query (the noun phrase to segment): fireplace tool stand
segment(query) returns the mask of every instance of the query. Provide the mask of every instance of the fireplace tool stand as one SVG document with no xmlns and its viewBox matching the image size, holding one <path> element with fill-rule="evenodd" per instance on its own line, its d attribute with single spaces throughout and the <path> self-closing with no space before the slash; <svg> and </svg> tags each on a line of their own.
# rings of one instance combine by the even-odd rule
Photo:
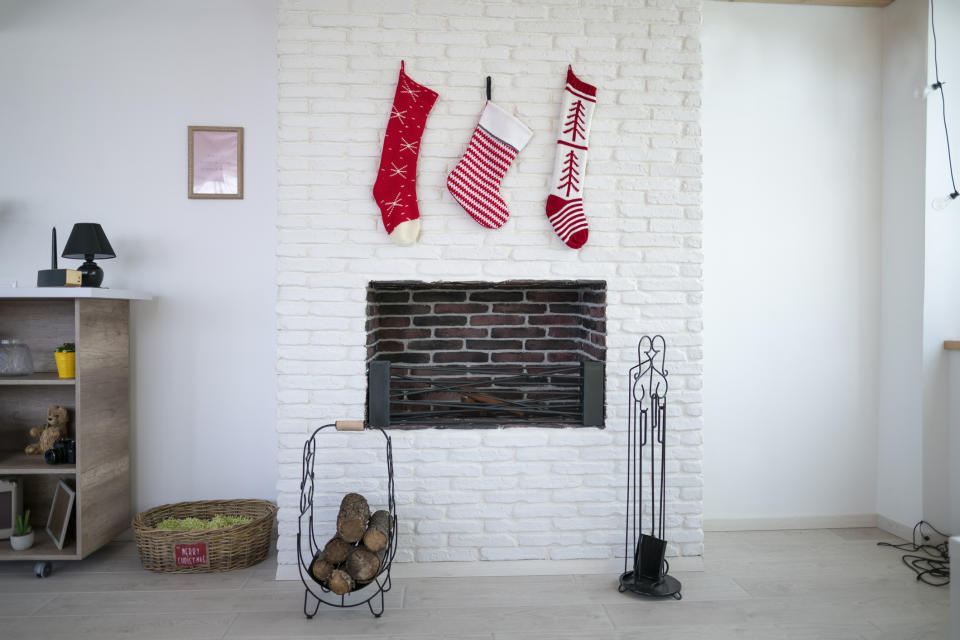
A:
<svg viewBox="0 0 960 640">
<path fill-rule="evenodd" d="M 665 556 L 667 542 L 664 538 L 665 518 L 665 465 L 667 373 L 665 366 L 665 338 L 658 336 L 643 336 L 638 345 L 638 364 L 630 369 L 628 384 L 627 508 L 626 513 L 624 571 L 619 580 L 619 591 L 652 597 L 672 597 L 678 600 L 682 598 L 680 581 L 668 574 L 669 566 Z M 649 533 L 643 533 L 646 520 L 643 510 L 644 497 L 649 497 Z M 646 479 L 649 484 L 645 487 L 644 462 L 648 464 Z M 632 556 L 632 566 L 627 565 Z"/>
<path fill-rule="evenodd" d="M 369 583 L 347 594 L 341 595 L 334 594 L 327 586 L 315 579 L 309 569 L 313 559 L 322 547 L 317 540 L 314 524 L 314 495 L 315 483 L 314 466 L 316 459 L 316 440 L 318 433 L 326 429 L 335 428 L 339 431 L 364 431 L 362 422 L 342 421 L 333 424 L 328 424 L 317 428 L 306 442 L 303 451 L 300 509 L 298 521 L 297 548 L 299 572 L 305 588 L 304 599 L 304 615 L 310 620 L 317 612 L 321 603 L 338 608 L 349 608 L 366 604 L 373 615 L 379 618 L 384 610 L 384 594 L 392 588 L 391 565 L 397 549 L 397 520 L 394 489 L 394 480 L 391 438 L 381 429 L 374 428 L 367 431 L 378 431 L 386 441 L 386 451 L 388 510 L 390 514 L 391 525 L 385 554 L 377 576 Z"/>
</svg>

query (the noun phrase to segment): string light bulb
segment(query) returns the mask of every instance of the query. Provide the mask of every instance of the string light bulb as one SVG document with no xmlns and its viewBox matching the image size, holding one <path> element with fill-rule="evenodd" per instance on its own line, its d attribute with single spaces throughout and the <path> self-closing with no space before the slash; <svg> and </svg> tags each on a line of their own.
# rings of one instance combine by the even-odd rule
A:
<svg viewBox="0 0 960 640">
<path fill-rule="evenodd" d="M 922 90 L 920 89 L 915 90 L 914 95 L 917 98 L 925 100 L 933 93 L 937 91 L 942 89 L 944 83 L 938 81 L 924 87 Z"/>
<path fill-rule="evenodd" d="M 932 208 L 938 211 L 941 211 L 945 209 L 956 199 L 960 197 L 960 193 L 955 191 L 947 195 L 940 197 L 934 199 L 931 204 Z"/>
<path fill-rule="evenodd" d="M 960 194 L 958 190 L 953 167 L 951 146 L 947 118 L 947 109 L 945 103 L 945 92 L 943 88 L 944 83 L 940 79 L 939 70 L 937 38 L 934 13 L 935 5 L 934 0 L 929 0 L 930 12 L 930 32 L 932 36 L 934 72 L 935 81 L 924 92 L 924 97 L 935 91 L 939 91 L 948 165 L 952 191 L 947 195 L 934 199 L 931 204 L 932 208 L 939 211 L 946 209 Z"/>
</svg>

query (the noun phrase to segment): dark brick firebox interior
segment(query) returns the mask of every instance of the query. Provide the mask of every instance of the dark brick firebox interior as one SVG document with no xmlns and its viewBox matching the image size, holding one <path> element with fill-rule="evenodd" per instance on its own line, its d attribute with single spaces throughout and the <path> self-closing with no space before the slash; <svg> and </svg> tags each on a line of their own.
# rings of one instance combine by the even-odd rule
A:
<svg viewBox="0 0 960 640">
<path fill-rule="evenodd" d="M 367 301 L 367 360 L 385 360 L 399 364 L 498 364 L 502 363 L 569 364 L 585 361 L 605 361 L 606 322 L 605 317 L 606 285 L 605 281 L 540 281 L 519 280 L 502 282 L 454 282 L 374 281 L 369 283 Z"/>
<path fill-rule="evenodd" d="M 369 282 L 367 301 L 368 421 L 375 426 L 402 428 L 496 428 L 520 426 L 604 426 L 603 366 L 606 354 L 605 281 L 536 281 L 520 280 L 503 282 Z"/>
</svg>

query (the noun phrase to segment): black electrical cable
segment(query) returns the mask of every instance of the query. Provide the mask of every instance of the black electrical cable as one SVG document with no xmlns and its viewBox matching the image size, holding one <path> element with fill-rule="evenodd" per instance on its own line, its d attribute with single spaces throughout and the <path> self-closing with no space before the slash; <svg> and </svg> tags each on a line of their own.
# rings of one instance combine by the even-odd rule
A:
<svg viewBox="0 0 960 640">
<path fill-rule="evenodd" d="M 902 556 L 903 563 L 916 573 L 916 579 L 932 586 L 944 586 L 950 583 L 949 556 L 948 540 L 936 545 L 929 544 L 930 536 L 922 531 L 924 526 L 944 538 L 948 537 L 926 521 L 921 519 L 915 526 L 913 530 L 913 542 L 894 544 L 880 541 L 877 546 L 884 546 L 910 552 Z M 919 552 L 926 555 L 917 555 Z"/>
<path fill-rule="evenodd" d="M 934 54 L 935 82 L 932 87 L 938 90 L 940 95 L 942 107 L 942 112 L 951 182 L 953 190 L 950 195 L 953 200 L 959 195 L 954 175 L 952 156 L 947 119 L 943 84 L 940 80 L 938 63 L 937 42 L 934 14 L 934 0 L 930 0 L 930 15 Z"/>
</svg>

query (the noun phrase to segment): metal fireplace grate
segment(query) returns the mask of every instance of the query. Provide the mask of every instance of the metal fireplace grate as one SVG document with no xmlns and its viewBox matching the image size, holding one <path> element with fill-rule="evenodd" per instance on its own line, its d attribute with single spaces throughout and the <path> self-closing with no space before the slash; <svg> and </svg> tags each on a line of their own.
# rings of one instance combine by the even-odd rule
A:
<svg viewBox="0 0 960 640">
<path fill-rule="evenodd" d="M 570 365 L 517 365 L 507 366 L 485 365 L 459 366 L 399 365 L 384 361 L 372 361 L 368 371 L 368 423 L 374 427 L 452 427 L 553 426 L 604 426 L 604 362 L 586 361 Z"/>
</svg>

